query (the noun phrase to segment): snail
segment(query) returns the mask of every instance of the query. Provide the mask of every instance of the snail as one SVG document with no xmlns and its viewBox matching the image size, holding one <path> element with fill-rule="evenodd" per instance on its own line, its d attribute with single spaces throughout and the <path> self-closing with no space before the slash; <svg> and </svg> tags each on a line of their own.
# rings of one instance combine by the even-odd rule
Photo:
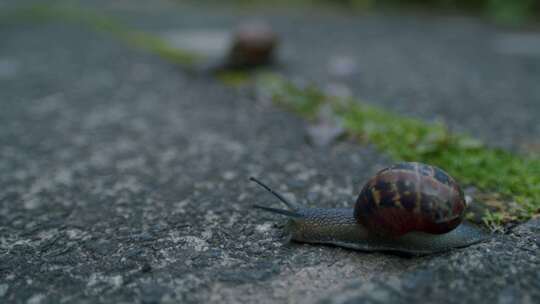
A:
<svg viewBox="0 0 540 304">
<path fill-rule="evenodd" d="M 207 54 L 206 58 L 192 65 L 188 66 L 188 71 L 196 75 L 205 76 L 222 76 L 227 79 L 236 72 L 241 72 L 239 75 L 261 68 L 274 66 L 278 64 L 277 56 L 277 52 L 280 42 L 280 38 L 271 26 L 261 20 L 253 20 L 243 23 L 234 30 L 232 32 L 226 47 L 218 54 L 205 48 L 200 51 Z M 233 72 L 233 74 L 228 73 Z"/>
<path fill-rule="evenodd" d="M 213 74 L 234 71 L 246 71 L 266 66 L 270 66 L 274 64 L 276 60 L 276 50 L 279 45 L 279 38 L 277 34 L 269 24 L 259 20 L 254 20 L 242 24 L 232 33 L 227 50 L 222 54 L 214 58 L 211 57 L 201 63 L 192 67 L 194 72 L 199 72 L 203 74 Z"/>
<path fill-rule="evenodd" d="M 251 21 L 240 26 L 236 31 L 233 36 L 232 44 L 226 58 L 225 68 L 233 69 L 252 68 L 271 64 L 273 60 L 276 47 L 278 43 L 278 39 L 277 35 L 269 25 L 261 21 Z"/>
<path fill-rule="evenodd" d="M 328 244 L 363 251 L 387 251 L 411 255 L 425 255 L 468 246 L 486 240 L 488 235 L 474 225 L 463 220 L 466 207 L 463 191 L 452 177 L 439 168 L 421 163 L 406 162 L 396 164 L 381 170 L 364 185 L 356 201 L 354 208 L 305 208 L 291 202 L 254 177 L 249 178 L 271 193 L 286 205 L 287 209 L 280 209 L 257 205 L 253 207 L 289 217 L 289 221 L 286 228 L 292 240 L 299 242 Z"/>
</svg>

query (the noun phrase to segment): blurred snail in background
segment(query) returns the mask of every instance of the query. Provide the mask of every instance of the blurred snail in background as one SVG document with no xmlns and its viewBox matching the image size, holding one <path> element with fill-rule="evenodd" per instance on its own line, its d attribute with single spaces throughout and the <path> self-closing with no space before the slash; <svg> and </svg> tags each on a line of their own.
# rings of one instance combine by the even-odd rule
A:
<svg viewBox="0 0 540 304">
<path fill-rule="evenodd" d="M 271 64 L 274 57 L 274 51 L 277 45 L 278 40 L 276 34 L 269 25 L 260 21 L 256 22 L 252 21 L 252 22 L 244 24 L 238 28 L 234 34 L 232 43 L 226 61 L 230 68 L 248 68 Z"/>
<path fill-rule="evenodd" d="M 228 39 L 227 46 L 224 47 L 223 53 L 216 57 L 211 56 L 199 65 L 195 66 L 195 71 L 199 71 L 205 73 L 217 73 L 241 70 L 249 70 L 271 65 L 275 63 L 276 56 L 276 52 L 279 42 L 279 37 L 270 25 L 260 20 L 253 20 L 244 22 L 233 31 Z"/>
<path fill-rule="evenodd" d="M 329 244 L 364 251 L 389 251 L 415 255 L 424 255 L 468 246 L 486 240 L 489 235 L 463 220 L 467 205 L 465 201 L 463 192 L 454 179 L 442 170 L 436 167 L 420 163 L 409 162 L 396 164 L 380 171 L 365 184 L 360 193 L 353 208 L 304 208 L 290 202 L 257 179 L 249 178 L 276 196 L 288 209 L 279 209 L 257 205 L 254 207 L 270 212 L 287 216 L 289 220 L 287 230 L 292 240 L 300 242 Z"/>
</svg>

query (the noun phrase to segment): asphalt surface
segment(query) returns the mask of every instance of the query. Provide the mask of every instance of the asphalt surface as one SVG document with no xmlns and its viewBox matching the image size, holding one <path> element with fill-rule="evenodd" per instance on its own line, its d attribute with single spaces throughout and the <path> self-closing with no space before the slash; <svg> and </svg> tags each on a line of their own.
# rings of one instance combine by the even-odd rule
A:
<svg viewBox="0 0 540 304">
<path fill-rule="evenodd" d="M 210 77 L 190 74 L 151 54 L 129 48 L 113 38 L 72 25 L 55 23 L 54 24 L 0 26 L 0 173 L 0 299 L 7 303 L 207 303 L 314 303 L 370 303 L 423 301 L 442 303 L 535 303 L 540 301 L 540 220 L 531 220 L 484 243 L 440 255 L 414 258 L 377 253 L 366 254 L 333 247 L 288 243 L 282 233 L 283 219 L 251 209 L 252 203 L 276 205 L 275 200 L 246 180 L 255 175 L 302 204 L 324 207 L 349 207 L 367 177 L 392 161 L 371 148 L 343 141 L 329 147 L 317 148 L 307 144 L 304 121 L 256 96 L 250 88 L 231 88 Z M 349 88 L 354 95 L 428 120 L 443 117 L 451 126 L 480 136 L 491 144 L 520 149 L 516 136 L 535 143 L 538 133 L 538 99 L 539 57 L 484 54 L 475 45 L 503 30 L 472 20 L 423 17 L 372 16 L 364 18 L 342 18 L 331 14 L 277 15 L 269 16 L 284 37 L 281 69 L 290 75 Z M 158 32 L 184 25 L 191 28 L 232 26 L 246 14 L 229 11 L 211 12 L 197 8 L 173 10 L 173 4 L 157 2 L 151 10 L 143 5 L 113 5 L 104 8 L 141 28 Z M 310 44 L 318 32 L 331 31 L 338 34 L 373 39 L 362 56 L 357 55 L 355 43 L 325 43 L 314 49 Z M 325 64 L 333 54 L 352 53 L 359 68 L 338 77 Z M 445 31 L 456 40 L 448 40 L 437 33 Z M 459 89 L 471 86 L 468 95 Z M 512 80 L 512 85 L 494 85 Z"/>
</svg>

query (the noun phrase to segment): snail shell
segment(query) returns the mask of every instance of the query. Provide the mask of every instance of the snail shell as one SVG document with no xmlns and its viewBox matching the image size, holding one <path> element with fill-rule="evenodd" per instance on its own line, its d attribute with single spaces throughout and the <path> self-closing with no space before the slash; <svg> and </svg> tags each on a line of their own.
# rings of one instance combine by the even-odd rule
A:
<svg viewBox="0 0 540 304">
<path fill-rule="evenodd" d="M 275 63 L 276 55 L 276 50 L 279 44 L 279 37 L 269 24 L 259 20 L 254 20 L 242 24 L 233 32 L 227 51 L 219 57 L 211 58 L 199 66 L 195 66 L 195 70 L 204 74 L 209 73 L 218 73 L 230 71 L 249 70 L 271 65 Z"/>
<path fill-rule="evenodd" d="M 365 226 L 369 230 L 383 235 L 394 236 L 400 236 L 412 231 L 419 231 L 434 234 L 441 234 L 449 232 L 458 226 L 463 220 L 466 204 L 462 190 L 453 178 L 439 168 L 419 163 L 400 163 L 380 171 L 366 183 L 359 195 L 354 208 L 354 216 L 360 224 Z"/>
<path fill-rule="evenodd" d="M 268 24 L 259 21 L 244 24 L 238 28 L 234 35 L 232 44 L 227 59 L 227 63 L 228 68 L 251 68 L 270 64 L 274 58 L 275 49 L 278 43 L 278 36 Z"/>
</svg>

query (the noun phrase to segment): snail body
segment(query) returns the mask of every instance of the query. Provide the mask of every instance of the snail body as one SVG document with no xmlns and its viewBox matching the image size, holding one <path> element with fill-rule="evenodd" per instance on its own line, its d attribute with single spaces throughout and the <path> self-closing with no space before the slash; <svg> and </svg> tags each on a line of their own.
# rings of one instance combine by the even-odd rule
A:
<svg viewBox="0 0 540 304">
<path fill-rule="evenodd" d="M 415 255 L 421 255 L 445 251 L 455 248 L 465 247 L 479 242 L 488 238 L 485 233 L 471 224 L 463 221 L 466 205 L 463 192 L 453 178 L 439 168 L 419 163 L 400 163 L 380 171 L 364 185 L 356 201 L 354 208 L 304 208 L 290 202 L 255 178 L 251 178 L 282 201 L 288 208 L 287 210 L 255 205 L 259 209 L 288 216 L 290 220 L 286 226 L 292 240 L 300 242 L 329 244 L 364 251 L 392 251 Z"/>
</svg>

